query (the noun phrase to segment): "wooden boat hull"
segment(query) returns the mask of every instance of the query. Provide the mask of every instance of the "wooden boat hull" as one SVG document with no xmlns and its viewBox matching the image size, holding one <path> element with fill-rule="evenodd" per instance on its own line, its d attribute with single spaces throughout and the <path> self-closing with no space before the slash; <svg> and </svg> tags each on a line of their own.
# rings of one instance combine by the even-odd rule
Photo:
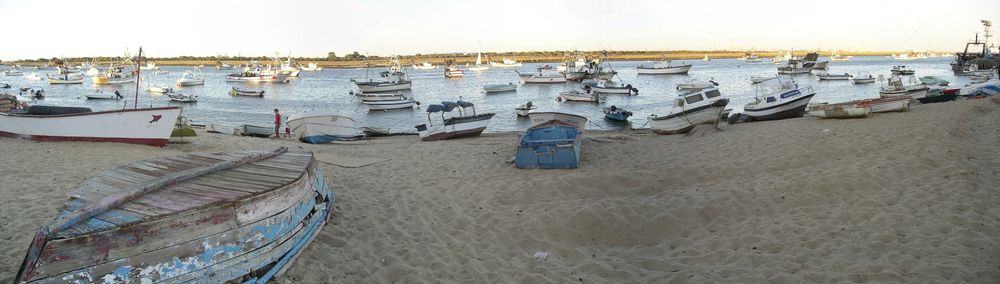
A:
<svg viewBox="0 0 1000 284">
<path fill-rule="evenodd" d="M 415 105 L 415 101 L 411 99 L 406 100 L 390 101 L 363 101 L 363 104 L 367 105 L 370 112 L 371 111 L 385 110 L 406 109 L 411 108 Z"/>
<path fill-rule="evenodd" d="M 911 100 L 909 97 L 899 96 L 897 97 L 890 97 L 857 101 L 855 103 L 861 106 L 865 106 L 869 107 L 872 113 L 899 112 L 905 112 L 909 110 Z"/>
<path fill-rule="evenodd" d="M 840 119 L 859 118 L 863 118 L 867 116 L 871 113 L 871 109 L 869 107 L 854 105 L 833 105 L 825 106 L 821 105 L 808 109 L 808 114 L 815 117 L 829 119 Z"/>
<path fill-rule="evenodd" d="M 162 147 L 166 145 L 181 110 L 177 107 L 162 107 L 158 108 L 130 109 L 110 111 L 52 115 L 28 115 L 0 113 L 0 136 L 27 139 L 38 141 L 75 141 L 98 142 L 112 142 L 138 144 Z"/>
<path fill-rule="evenodd" d="M 196 177 L 165 186 L 138 197 L 139 205 L 159 200 L 158 214 L 132 205 L 121 205 L 136 211 L 127 211 L 114 207 L 64 231 L 50 233 L 50 226 L 42 227 L 32 243 L 17 277 L 19 282 L 34 283 L 60 282 L 159 283 L 201 282 L 205 283 L 242 282 L 263 283 L 286 270 L 322 228 L 336 198 L 327 185 L 317 162 L 310 153 L 285 153 L 272 158 Z M 57 220 L 90 203 L 77 196 L 86 196 L 88 184 L 98 183 L 111 177 L 128 178 L 108 186 L 107 190 L 117 190 L 130 183 L 142 184 L 158 177 L 168 177 L 177 169 L 199 170 L 190 165 L 213 166 L 209 161 L 227 161 L 233 157 L 222 153 L 189 155 L 141 161 L 104 172 L 93 178 L 78 190 L 81 194 L 71 198 Z M 154 218 L 143 217 L 140 212 L 158 215 Z M 170 195 L 174 203 L 167 202 Z"/>
<path fill-rule="evenodd" d="M 287 123 L 292 132 L 297 136 L 300 141 L 313 144 L 317 144 L 328 143 L 333 141 L 354 140 L 364 137 L 364 133 L 356 125 L 355 121 L 348 117 L 340 115 L 334 112 L 318 111 L 313 111 L 297 115 L 289 116 Z"/>
<path fill-rule="evenodd" d="M 575 126 L 555 121 L 530 128 L 520 135 L 518 147 L 514 162 L 515 167 L 521 169 L 529 169 L 533 168 L 544 169 L 564 169 L 577 168 L 580 160 L 581 133 L 577 131 Z"/>
<path fill-rule="evenodd" d="M 245 136 L 257 137 L 266 138 L 270 137 L 275 134 L 274 128 L 270 127 L 257 126 L 253 125 L 243 125 L 237 128 L 240 135 Z"/>
<path fill-rule="evenodd" d="M 681 66 L 675 66 L 663 68 L 655 68 L 637 67 L 637 74 L 644 75 L 659 75 L 682 74 L 687 74 L 693 65 L 683 65 Z"/>
<path fill-rule="evenodd" d="M 508 92 L 512 92 L 517 90 L 517 85 L 511 84 L 497 84 L 493 85 L 487 85 L 483 87 L 485 93 L 495 93 Z"/>
<path fill-rule="evenodd" d="M 176 82 L 176 86 L 181 86 L 181 87 L 185 86 L 204 85 L 204 79 L 178 79 Z"/>
<path fill-rule="evenodd" d="M 48 83 L 53 85 L 62 84 L 82 84 L 84 80 L 83 78 L 66 80 L 60 79 L 48 78 Z"/>
<path fill-rule="evenodd" d="M 371 93 L 388 92 L 397 91 L 410 90 L 412 86 L 412 82 L 406 81 L 408 82 L 389 83 L 391 82 L 356 82 L 357 86 L 362 93 Z"/>
<path fill-rule="evenodd" d="M 529 111 L 528 117 L 529 117 L 531 124 L 530 128 L 536 126 L 555 120 L 575 126 L 581 132 L 584 130 L 588 119 L 585 116 L 573 113 L 553 111 Z"/>
</svg>

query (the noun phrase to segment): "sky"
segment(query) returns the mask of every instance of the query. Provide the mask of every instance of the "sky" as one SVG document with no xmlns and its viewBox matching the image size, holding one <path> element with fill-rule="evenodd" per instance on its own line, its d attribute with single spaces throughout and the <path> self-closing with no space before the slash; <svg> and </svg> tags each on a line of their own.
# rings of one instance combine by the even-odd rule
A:
<svg viewBox="0 0 1000 284">
<path fill-rule="evenodd" d="M 5 23 L 0 46 L 0 60 L 64 57 L 115 56 L 141 47 L 152 57 L 231 55 L 258 56 L 276 54 L 309 57 L 325 57 L 328 52 L 379 55 L 457 52 L 498 52 L 564 50 L 714 50 L 718 49 L 797 50 L 957 51 L 981 29 L 980 19 L 1000 21 L 1000 0 L 907 1 L 899 0 L 877 1 L 800 1 L 780 0 L 730 1 L 703 0 L 693 1 L 644 0 L 626 1 L 558 0 L 453 1 L 383 0 L 284 0 L 280 1 L 180 0 L 165 1 L 105 0 L 0 0 L 0 18 Z"/>
</svg>

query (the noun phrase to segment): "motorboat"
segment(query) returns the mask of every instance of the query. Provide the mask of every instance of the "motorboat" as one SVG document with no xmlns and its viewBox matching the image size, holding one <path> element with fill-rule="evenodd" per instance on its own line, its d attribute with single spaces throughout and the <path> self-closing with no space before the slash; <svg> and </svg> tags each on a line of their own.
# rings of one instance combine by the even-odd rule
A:
<svg viewBox="0 0 1000 284">
<path fill-rule="evenodd" d="M 803 116 L 810 100 L 814 97 L 815 93 L 810 86 L 800 87 L 793 79 L 779 77 L 778 78 L 762 82 L 756 85 L 755 101 L 751 102 L 744 106 L 744 113 L 752 121 L 774 120 L 798 117 Z"/>
<path fill-rule="evenodd" d="M 501 62 L 494 62 L 490 61 L 489 64 L 490 66 L 500 68 L 517 67 L 521 67 L 523 63 L 520 63 L 513 59 L 507 57 L 503 57 Z"/>
<path fill-rule="evenodd" d="M 350 79 L 359 89 L 363 93 L 393 92 L 396 91 L 410 90 L 412 86 L 412 82 L 407 75 L 402 69 L 398 57 L 394 56 L 390 57 L 389 69 L 380 72 L 380 78 L 376 79 L 367 79 L 366 81 Z M 366 68 L 366 78 L 368 73 Z"/>
<path fill-rule="evenodd" d="M 688 81 L 676 84 L 676 89 L 681 91 L 694 90 L 716 87 L 720 84 L 713 80 L 715 79 L 711 79 L 707 81 L 703 81 L 694 79 Z"/>
<path fill-rule="evenodd" d="M 412 67 L 417 70 L 433 70 L 439 67 L 428 62 L 424 62 L 419 65 L 414 64 Z"/>
<path fill-rule="evenodd" d="M 604 96 L 592 91 L 588 85 L 584 91 L 574 90 L 559 93 L 559 99 L 569 102 L 593 102 L 598 103 L 604 98 L 601 98 Z"/>
<path fill-rule="evenodd" d="M 517 85 L 513 83 L 508 83 L 504 84 L 487 84 L 483 86 L 483 92 L 488 94 L 493 93 L 512 92 L 517 90 Z"/>
<path fill-rule="evenodd" d="M 847 61 L 851 59 L 853 57 L 851 56 L 844 56 L 839 53 L 839 52 L 835 52 L 830 56 L 830 60 L 833 61 Z"/>
<path fill-rule="evenodd" d="M 951 83 L 950 82 L 934 76 L 924 76 L 919 78 L 920 82 L 923 84 L 931 86 L 947 86 Z"/>
<path fill-rule="evenodd" d="M 558 73 L 544 72 L 540 70 L 536 73 L 523 73 L 515 71 L 525 84 L 546 83 L 566 83 L 567 79 L 564 75 L 556 74 Z"/>
<path fill-rule="evenodd" d="M 769 75 L 765 76 L 755 75 L 753 75 L 750 77 L 750 81 L 754 84 L 755 84 L 772 79 L 777 78 L 777 76 L 773 76 Z"/>
<path fill-rule="evenodd" d="M 185 86 L 204 85 L 205 82 L 204 77 L 199 68 L 191 71 L 185 71 L 181 76 L 176 82 L 176 86 L 183 87 Z"/>
<path fill-rule="evenodd" d="M 847 73 L 843 73 L 845 74 L 816 74 L 817 78 L 822 81 L 825 80 L 847 80 L 851 79 L 851 75 Z"/>
<path fill-rule="evenodd" d="M 799 60 L 794 59 L 790 59 L 785 66 L 779 67 L 777 69 L 778 74 L 803 74 L 811 72 L 811 68 L 804 65 L 804 62 Z"/>
<path fill-rule="evenodd" d="M 119 100 L 125 98 L 117 90 L 112 93 L 106 93 L 101 90 L 97 90 L 93 93 L 87 94 L 84 96 L 89 100 Z"/>
<path fill-rule="evenodd" d="M 232 87 L 229 93 L 232 96 L 238 96 L 259 97 L 263 97 L 263 96 L 265 92 L 263 89 L 259 89 L 255 90 L 239 88 L 234 86 L 235 87 Z"/>
<path fill-rule="evenodd" d="M 851 74 L 849 79 L 852 83 L 853 84 L 865 84 L 872 83 L 876 81 L 876 78 L 874 77 L 870 74 L 866 72 L 863 72 L 856 75 Z"/>
<path fill-rule="evenodd" d="M 920 52 L 909 52 L 911 53 L 893 54 L 892 53 L 892 58 L 898 60 L 916 60 L 927 59 L 928 57 L 926 53 Z"/>
<path fill-rule="evenodd" d="M 515 112 L 518 117 L 528 117 L 530 112 L 533 110 L 537 109 L 537 107 L 535 107 L 531 101 L 528 102 L 519 106 L 515 108 Z"/>
<path fill-rule="evenodd" d="M 464 76 L 464 72 L 456 65 L 454 60 L 452 59 L 448 59 L 450 60 L 446 60 L 446 65 L 444 69 L 444 74 L 445 78 L 463 78 Z"/>
<path fill-rule="evenodd" d="M 893 66 L 891 70 L 891 74 L 894 75 L 914 75 L 915 71 L 911 69 L 907 69 L 906 66 L 899 65 L 901 66 Z"/>
<path fill-rule="evenodd" d="M 368 107 L 369 111 L 386 110 L 405 109 L 412 108 L 417 102 L 413 98 L 405 96 L 400 96 L 400 99 L 396 100 L 386 100 L 372 101 L 364 100 L 361 102 Z"/>
<path fill-rule="evenodd" d="M 16 68 L 13 68 L 2 72 L 6 75 L 5 76 L 11 77 L 16 76 L 22 76 L 23 74 L 24 73 L 20 70 Z"/>
<path fill-rule="evenodd" d="M 495 113 L 476 113 L 474 104 L 463 100 L 459 100 L 455 102 L 443 102 L 440 104 L 434 104 L 428 105 L 426 109 L 427 115 L 427 124 L 420 124 L 415 126 L 422 141 L 432 141 L 466 137 L 472 137 L 479 136 L 487 127 Z M 435 113 L 440 113 L 441 122 L 437 123 L 433 123 L 432 116 Z M 445 113 L 452 113 L 453 110 L 457 110 L 459 115 L 453 115 L 449 117 L 445 117 Z M 471 109 L 471 114 L 467 111 Z"/>
<path fill-rule="evenodd" d="M 884 97 L 873 99 L 869 99 L 854 101 L 854 103 L 860 106 L 868 107 L 872 113 L 899 112 L 905 112 L 909 110 L 912 99 L 904 96 L 897 96 L 893 97 Z"/>
<path fill-rule="evenodd" d="M 47 78 L 48 83 L 53 85 L 62 84 L 82 84 L 84 80 L 83 76 L 79 74 L 64 74 L 60 75 L 48 75 Z"/>
<path fill-rule="evenodd" d="M 633 94 L 638 95 L 638 89 L 634 87 L 630 84 L 624 84 L 620 82 L 612 80 L 602 80 L 595 83 L 596 84 L 589 85 L 593 91 L 597 93 L 612 94 L 626 94 L 631 95 Z"/>
<path fill-rule="evenodd" d="M 607 107 L 602 110 L 605 115 L 605 118 L 609 120 L 621 122 L 627 122 L 629 117 L 630 117 L 634 114 L 632 112 L 622 108 L 612 105 L 613 106 Z"/>
<path fill-rule="evenodd" d="M 93 85 L 112 85 L 134 83 L 136 79 L 134 75 L 135 73 L 131 71 L 125 71 L 123 66 L 114 64 L 104 73 L 93 77 L 91 77 Z"/>
<path fill-rule="evenodd" d="M 636 67 L 638 74 L 653 75 L 681 74 L 687 74 L 693 65 L 689 64 L 673 65 L 671 64 L 671 60 L 662 60 L 657 62 L 650 65 L 644 64 Z"/>
<path fill-rule="evenodd" d="M 404 95 L 400 92 L 394 93 L 354 93 L 353 95 L 357 98 L 363 101 L 368 101 L 372 102 L 379 101 L 398 101 L 404 99 Z"/>
<path fill-rule="evenodd" d="M 746 52 L 743 57 L 739 58 L 739 59 L 744 61 L 748 63 L 758 63 L 763 62 L 763 58 L 759 57 L 756 53 L 750 52 Z"/>
<path fill-rule="evenodd" d="M 908 96 L 915 99 L 921 98 L 927 95 L 929 88 L 918 81 L 914 76 L 910 76 L 892 75 L 887 81 L 881 74 L 876 81 L 883 82 L 883 83 L 879 92 L 881 96 Z"/>
<path fill-rule="evenodd" d="M 336 111 L 330 111 L 323 110 L 319 111 L 310 111 L 302 113 L 290 115 L 286 122 L 292 133 L 302 142 L 314 144 L 321 144 L 335 141 L 354 140 L 362 138 L 366 135 L 362 128 L 357 127 L 355 120 Z"/>
<path fill-rule="evenodd" d="M 147 62 L 146 65 L 140 67 L 141 70 L 150 70 L 148 71 L 157 70 L 160 68 L 153 62 Z"/>
<path fill-rule="evenodd" d="M 158 93 L 162 94 L 169 93 L 173 92 L 173 89 L 168 87 L 154 86 L 150 86 L 147 90 L 152 93 Z"/>
<path fill-rule="evenodd" d="M 530 120 L 530 127 L 534 127 L 554 120 L 576 127 L 577 131 L 582 133 L 588 120 L 585 116 L 577 113 L 566 111 L 544 111 L 534 110 L 529 112 L 528 116 Z"/>
<path fill-rule="evenodd" d="M 241 72 L 229 74 L 225 78 L 226 82 L 258 83 L 289 83 L 288 75 L 270 70 L 266 70 L 262 67 L 258 66 L 246 66 Z"/>
<path fill-rule="evenodd" d="M 176 95 L 168 95 L 171 102 L 184 103 L 197 103 L 198 101 L 198 96 L 196 95 L 192 95 L 178 94 Z"/>
<path fill-rule="evenodd" d="M 321 71 L 324 69 L 321 67 L 317 65 L 319 64 L 315 63 L 309 63 L 305 66 L 300 66 L 299 68 L 303 71 L 310 71 L 314 72 L 317 71 Z"/>
<path fill-rule="evenodd" d="M 686 133 L 698 125 L 716 123 L 720 118 L 723 110 L 730 101 L 723 97 L 718 88 L 714 87 L 700 89 L 692 90 L 679 94 L 674 102 L 674 106 L 668 114 L 662 116 L 653 114 L 648 119 L 651 130 L 655 133 L 660 134 L 673 134 Z"/>
</svg>

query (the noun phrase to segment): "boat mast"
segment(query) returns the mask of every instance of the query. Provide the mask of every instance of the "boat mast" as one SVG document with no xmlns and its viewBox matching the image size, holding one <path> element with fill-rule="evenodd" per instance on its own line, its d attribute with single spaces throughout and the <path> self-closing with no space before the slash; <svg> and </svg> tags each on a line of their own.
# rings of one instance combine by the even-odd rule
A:
<svg viewBox="0 0 1000 284">
<path fill-rule="evenodd" d="M 140 66 L 142 57 L 142 47 L 140 46 L 139 52 L 136 61 L 136 83 L 134 101 L 134 108 L 137 109 L 138 99 L 138 94 L 139 86 L 141 79 L 141 70 Z"/>
</svg>

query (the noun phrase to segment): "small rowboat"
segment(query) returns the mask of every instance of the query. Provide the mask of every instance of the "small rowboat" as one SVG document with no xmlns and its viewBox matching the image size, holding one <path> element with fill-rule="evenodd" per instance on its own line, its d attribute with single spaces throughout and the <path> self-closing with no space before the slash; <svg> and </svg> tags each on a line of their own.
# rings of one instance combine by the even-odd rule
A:
<svg viewBox="0 0 1000 284">
<path fill-rule="evenodd" d="M 233 86 L 229 94 L 232 96 L 244 96 L 259 97 L 263 97 L 263 95 L 265 91 L 263 89 L 259 90 L 251 90 L 241 89 Z"/>
<path fill-rule="evenodd" d="M 601 100 L 601 96 L 597 93 L 591 92 L 587 93 L 575 90 L 571 91 L 559 93 L 560 98 L 565 101 L 584 102 L 598 102 Z"/>
<path fill-rule="evenodd" d="M 894 96 L 890 97 L 885 97 L 874 99 L 869 99 L 856 101 L 852 102 L 860 106 L 869 107 L 872 113 L 899 112 L 905 112 L 909 110 L 911 98 L 904 96 Z"/>
<path fill-rule="evenodd" d="M 808 110 L 808 114 L 815 117 L 824 118 L 842 119 L 851 118 L 862 118 L 867 116 L 871 113 L 871 109 L 869 107 L 852 102 L 845 103 L 831 104 L 824 103 L 810 106 Z"/>
<path fill-rule="evenodd" d="M 189 95 L 180 94 L 176 95 L 170 95 L 170 101 L 174 102 L 185 103 L 195 103 L 198 101 L 198 97 L 194 95 Z"/>
<path fill-rule="evenodd" d="M 528 102 L 515 108 L 516 114 L 519 117 L 528 117 L 531 111 L 536 109 L 532 102 Z"/>
<path fill-rule="evenodd" d="M 616 106 L 612 106 L 604 109 L 603 110 L 606 119 L 616 121 L 623 122 L 627 122 L 629 117 L 633 115 L 630 111 L 620 108 Z"/>
<path fill-rule="evenodd" d="M 506 84 L 488 84 L 483 87 L 485 93 L 489 94 L 490 93 L 494 93 L 509 92 L 516 91 L 517 85 L 513 83 L 508 83 Z"/>
<path fill-rule="evenodd" d="M 171 88 L 167 87 L 152 86 L 148 88 L 148 91 L 152 93 L 161 93 L 159 94 L 170 93 L 174 91 Z"/>
<path fill-rule="evenodd" d="M 390 110 L 412 108 L 417 102 L 411 98 L 404 96 L 400 95 L 400 98 L 396 100 L 372 101 L 362 101 L 362 103 L 368 106 L 369 111 L 384 110 Z"/>
<path fill-rule="evenodd" d="M 105 93 L 102 91 L 98 90 L 96 93 L 84 95 L 89 100 L 115 100 L 122 99 L 123 97 L 117 90 L 113 93 Z"/>
<path fill-rule="evenodd" d="M 289 152 L 283 147 L 270 151 L 245 151 L 229 153 L 197 153 L 138 161 L 99 173 L 76 189 L 52 222 L 40 228 L 28 246 L 27 253 L 14 279 L 19 283 L 82 283 L 97 282 L 120 283 L 264 283 L 288 269 L 326 223 L 335 198 L 324 178 L 318 161 L 308 152 Z"/>
<path fill-rule="evenodd" d="M 847 80 L 851 78 L 851 75 L 847 73 L 843 73 L 845 74 L 818 74 L 816 75 L 819 80 Z"/>
</svg>

